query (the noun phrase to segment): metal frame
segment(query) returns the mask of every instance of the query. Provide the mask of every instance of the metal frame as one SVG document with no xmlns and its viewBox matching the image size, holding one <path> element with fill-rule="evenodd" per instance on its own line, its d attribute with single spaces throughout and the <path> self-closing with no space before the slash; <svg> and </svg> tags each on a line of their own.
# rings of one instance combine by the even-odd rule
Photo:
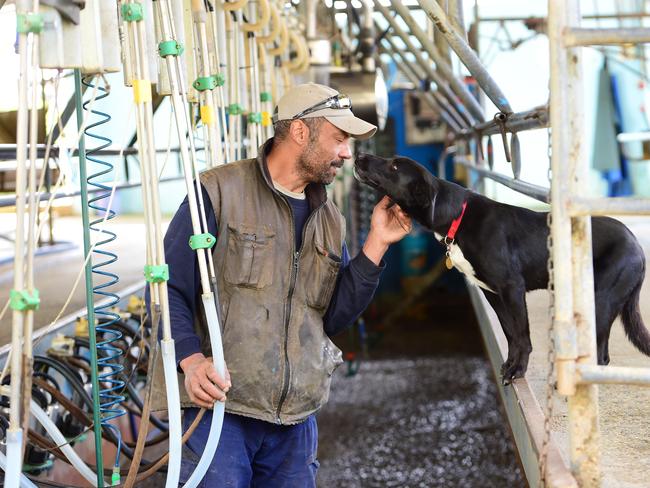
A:
<svg viewBox="0 0 650 488">
<path fill-rule="evenodd" d="M 590 215 L 613 214 L 650 214 L 650 199 L 631 199 L 587 198 L 583 195 L 588 176 L 588 163 L 580 136 L 583 126 L 581 53 L 580 46 L 588 45 L 644 42 L 650 40 L 650 29 L 580 29 L 579 0 L 549 0 L 548 29 L 551 64 L 552 189 L 551 193 L 555 312 L 554 319 L 558 392 L 568 398 L 570 453 L 572 470 L 580 486 L 600 486 L 600 458 L 598 404 L 598 383 L 638 384 L 650 387 L 650 368 L 601 367 L 596 365 L 596 345 Z"/>
</svg>

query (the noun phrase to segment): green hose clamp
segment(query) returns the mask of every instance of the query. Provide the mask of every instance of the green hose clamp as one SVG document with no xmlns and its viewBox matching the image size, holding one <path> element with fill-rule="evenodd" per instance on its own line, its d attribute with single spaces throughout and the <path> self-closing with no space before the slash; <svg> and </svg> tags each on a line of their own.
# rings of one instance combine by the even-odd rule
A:
<svg viewBox="0 0 650 488">
<path fill-rule="evenodd" d="M 121 8 L 121 14 L 124 21 L 131 22 L 139 21 L 143 20 L 144 16 L 143 11 L 142 4 L 136 2 L 134 3 L 123 4 Z"/>
<path fill-rule="evenodd" d="M 40 464 L 35 464 L 23 463 L 22 468 L 22 472 L 25 472 L 29 473 L 34 471 L 38 471 L 39 472 L 43 470 L 47 470 L 51 468 L 53 466 L 53 462 L 52 460 L 48 460 L 44 463 Z"/>
<path fill-rule="evenodd" d="M 261 113 L 257 112 L 251 112 L 253 113 L 249 113 L 247 118 L 248 122 L 249 123 L 253 124 L 255 123 L 260 124 L 262 121 L 262 117 Z"/>
<path fill-rule="evenodd" d="M 182 44 L 175 40 L 171 40 L 169 41 L 163 41 L 159 43 L 159 55 L 164 58 L 171 55 L 176 56 L 183 54 L 184 49 Z"/>
<path fill-rule="evenodd" d="M 14 310 L 20 311 L 33 310 L 38 310 L 40 302 L 39 292 L 36 288 L 31 293 L 27 290 L 18 290 L 12 289 L 10 292 L 10 307 Z"/>
<path fill-rule="evenodd" d="M 209 233 L 204 233 L 202 234 L 196 234 L 191 236 L 189 240 L 189 245 L 193 250 L 202 249 L 209 249 L 214 246 L 216 242 L 216 237 Z"/>
<path fill-rule="evenodd" d="M 268 102 L 272 100 L 271 93 L 267 92 L 261 92 L 260 95 L 260 101 L 263 102 Z"/>
<path fill-rule="evenodd" d="M 17 14 L 17 31 L 19 34 L 34 33 L 36 34 L 42 32 L 44 25 L 44 18 L 42 14 L 36 13 L 28 13 L 26 14 Z"/>
<path fill-rule="evenodd" d="M 226 80 L 225 75 L 221 73 L 218 73 L 212 76 L 216 79 L 216 86 L 221 87 L 219 86 L 224 86 Z"/>
<path fill-rule="evenodd" d="M 215 76 L 207 76 L 205 77 L 199 77 L 194 81 L 193 86 L 197 91 L 201 91 L 210 90 L 214 89 L 217 85 L 217 81 Z"/>
<path fill-rule="evenodd" d="M 144 268 L 145 281 L 152 283 L 160 283 L 169 280 L 169 269 L 167 264 L 162 265 L 145 265 Z"/>
<path fill-rule="evenodd" d="M 241 105 L 234 103 L 235 104 L 230 104 L 228 107 L 228 114 L 231 115 L 241 115 L 243 111 Z"/>
</svg>

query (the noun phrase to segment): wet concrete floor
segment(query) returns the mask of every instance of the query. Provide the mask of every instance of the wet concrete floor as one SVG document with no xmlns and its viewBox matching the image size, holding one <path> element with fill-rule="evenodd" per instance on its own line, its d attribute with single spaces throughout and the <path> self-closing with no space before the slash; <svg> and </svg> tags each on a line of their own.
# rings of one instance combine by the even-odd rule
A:
<svg viewBox="0 0 650 488">
<path fill-rule="evenodd" d="M 318 415 L 319 433 L 319 487 L 527 487 L 498 397 L 491 369 L 482 351 L 481 338 L 473 320 L 470 306 L 460 308 L 465 298 L 434 300 L 429 295 L 426 301 L 415 305 L 409 317 L 404 317 L 399 324 L 383 330 L 376 352 L 371 348 L 368 356 L 381 358 L 363 361 L 356 375 L 348 377 L 345 363 L 335 372 L 329 402 Z M 367 326 L 372 335 L 373 325 Z M 380 323 L 374 330 L 383 328 Z"/>
</svg>

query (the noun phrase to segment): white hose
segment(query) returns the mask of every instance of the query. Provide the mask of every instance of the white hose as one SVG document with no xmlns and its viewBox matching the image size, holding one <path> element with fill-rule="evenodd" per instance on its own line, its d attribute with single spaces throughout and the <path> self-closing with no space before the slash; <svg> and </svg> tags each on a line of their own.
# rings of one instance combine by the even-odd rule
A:
<svg viewBox="0 0 650 488">
<path fill-rule="evenodd" d="M 46 430 L 52 439 L 59 447 L 62 452 L 70 462 L 75 469 L 90 483 L 95 487 L 97 486 L 97 476 L 95 472 L 89 468 L 69 444 L 67 440 L 52 421 L 47 414 L 33 399 L 30 404 L 30 409 L 33 415 Z M 110 482 L 106 481 L 104 483 L 110 486 Z"/>
<path fill-rule="evenodd" d="M 176 57 L 168 55 L 165 60 L 168 69 L 174 113 L 180 146 L 192 225 L 194 236 L 203 232 L 202 225 L 206 231 L 207 226 L 198 170 L 195 164 L 196 154 L 192 138 L 189 139 L 189 149 L 185 137 L 186 129 L 191 127 L 188 113 L 184 108 L 184 78 Z M 176 369 L 176 360 L 171 330 L 164 326 L 164 335 L 161 346 L 166 385 L 170 428 L 169 435 L 170 454 L 166 488 L 177 488 L 179 476 L 181 457 L 181 431 L 180 402 Z M 197 248 L 197 253 L 205 311 L 213 353 L 217 357 L 216 366 L 221 375 L 225 377 L 225 368 L 219 326 L 213 294 L 210 290 L 207 261 L 210 261 L 211 275 L 215 276 L 210 249 Z M 190 488 L 196 487 L 203 478 L 213 459 L 221 432 L 224 409 L 223 405 L 216 406 L 208 440 L 210 444 L 203 453 L 197 467 L 184 487 Z M 160 1 L 159 10 L 162 39 L 169 41 L 173 23 L 170 10 L 171 0 Z M 194 175 L 196 182 L 191 181 Z"/>
<path fill-rule="evenodd" d="M 163 339 L 161 342 L 161 348 L 167 396 L 169 422 L 169 437 L 170 441 L 182 438 L 182 427 L 178 380 L 176 365 L 175 345 L 173 339 Z M 182 442 L 169 442 L 169 456 L 167 477 L 166 484 L 167 488 L 176 488 L 179 484 Z"/>
<path fill-rule="evenodd" d="M 6 447 L 8 466 L 5 470 L 5 483 L 7 487 L 16 486 L 16 484 L 20 478 L 22 463 L 22 429 L 18 428 L 17 430 L 7 430 L 6 439 Z"/>
<path fill-rule="evenodd" d="M 28 478 L 24 474 L 20 474 L 20 488 L 37 488 L 35 484 Z M 3 471 L 7 472 L 8 461 L 4 454 L 5 453 L 0 452 L 0 467 Z M 8 464 L 11 466 L 11 463 Z"/>
<path fill-rule="evenodd" d="M 211 464 L 217 449 L 222 429 L 223 419 L 225 411 L 225 402 L 215 402 L 213 408 L 213 412 L 210 430 L 204 449 L 192 475 L 185 484 L 183 488 L 196 488 L 203 478 Z M 201 295 L 206 316 L 210 338 L 214 365 L 217 372 L 222 378 L 225 378 L 225 366 L 222 342 L 218 318 L 213 293 L 206 293 Z"/>
</svg>

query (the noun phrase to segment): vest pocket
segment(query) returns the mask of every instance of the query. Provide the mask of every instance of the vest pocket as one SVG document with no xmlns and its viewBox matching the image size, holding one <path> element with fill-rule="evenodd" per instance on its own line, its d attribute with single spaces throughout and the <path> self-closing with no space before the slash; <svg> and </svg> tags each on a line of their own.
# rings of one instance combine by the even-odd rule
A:
<svg viewBox="0 0 650 488">
<path fill-rule="evenodd" d="M 227 254 L 225 262 L 224 277 L 225 281 L 232 285 L 250 288 L 261 289 L 271 284 L 273 280 L 274 240 L 275 233 L 266 226 L 256 226 L 245 224 L 232 225 L 228 224 L 229 233 Z"/>
<path fill-rule="evenodd" d="M 309 282 L 307 286 L 306 293 L 307 304 L 316 309 L 323 310 L 328 306 L 334 290 L 339 269 L 341 265 L 340 258 L 331 256 L 328 250 L 316 242 L 312 269 L 309 275 Z"/>
</svg>

